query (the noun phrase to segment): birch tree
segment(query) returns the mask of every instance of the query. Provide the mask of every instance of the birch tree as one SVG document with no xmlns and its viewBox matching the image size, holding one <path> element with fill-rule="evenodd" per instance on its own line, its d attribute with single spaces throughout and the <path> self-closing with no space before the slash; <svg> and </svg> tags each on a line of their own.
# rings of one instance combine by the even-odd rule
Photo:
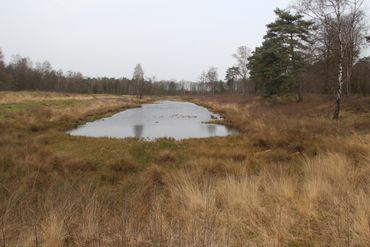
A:
<svg viewBox="0 0 370 247">
<path fill-rule="evenodd" d="M 296 8 L 314 20 L 317 25 L 323 26 L 325 30 L 334 30 L 335 34 L 336 54 L 338 58 L 337 61 L 337 80 L 335 94 L 335 108 L 333 116 L 333 119 L 339 119 L 341 110 L 343 88 L 346 81 L 346 78 L 344 74 L 344 70 L 349 71 L 353 69 L 354 59 L 348 59 L 348 49 L 352 49 L 351 46 L 354 46 L 354 40 L 353 36 L 355 32 L 358 32 L 358 28 L 361 24 L 363 20 L 363 14 L 362 7 L 364 0 L 299 0 Z M 360 34 L 355 44 L 359 44 L 362 38 Z M 356 56 L 353 51 L 350 56 Z M 347 59 L 348 68 L 346 68 L 346 58 Z M 348 38 L 350 36 L 353 38 Z"/>
</svg>

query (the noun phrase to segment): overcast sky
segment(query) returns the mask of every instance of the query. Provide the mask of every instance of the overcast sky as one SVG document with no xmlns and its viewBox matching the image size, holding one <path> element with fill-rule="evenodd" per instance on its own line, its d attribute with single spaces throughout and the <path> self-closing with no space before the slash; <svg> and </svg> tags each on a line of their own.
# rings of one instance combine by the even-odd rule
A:
<svg viewBox="0 0 370 247">
<path fill-rule="evenodd" d="M 218 68 L 220 79 L 223 79 L 225 70 L 234 63 L 232 55 L 238 46 L 246 45 L 253 49 L 261 43 L 267 24 L 275 19 L 273 11 L 276 7 L 285 8 L 290 4 L 290 0 L 152 0 L 0 0 L 0 46 L 8 62 L 12 54 L 18 54 L 31 58 L 33 62 L 48 60 L 55 69 L 78 71 L 87 76 L 131 77 L 136 64 L 141 63 L 147 77 L 155 76 L 159 79 L 197 80 L 202 71 L 214 66 Z"/>
</svg>

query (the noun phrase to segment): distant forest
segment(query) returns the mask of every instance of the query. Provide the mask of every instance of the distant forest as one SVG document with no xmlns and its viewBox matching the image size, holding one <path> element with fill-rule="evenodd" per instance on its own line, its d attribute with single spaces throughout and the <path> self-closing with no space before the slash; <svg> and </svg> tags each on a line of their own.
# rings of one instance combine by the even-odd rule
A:
<svg viewBox="0 0 370 247">
<path fill-rule="evenodd" d="M 49 62 L 34 63 L 28 58 L 16 54 L 7 65 L 4 61 L 2 52 L 0 49 L 0 90 L 33 90 L 80 93 L 100 93 L 136 95 L 140 96 L 144 95 L 215 94 L 229 93 L 248 94 L 257 94 L 269 97 L 275 95 L 291 94 L 297 96 L 298 101 L 302 101 L 304 93 L 334 94 L 339 100 L 342 93 L 351 94 L 370 94 L 370 57 L 360 58 L 361 50 L 369 45 L 370 39 L 367 35 L 366 15 L 362 6 L 363 0 L 349 1 L 334 1 L 330 4 L 321 6 L 322 1 L 296 0 L 296 6 L 288 10 L 275 9 L 276 18 L 274 22 L 267 25 L 267 31 L 261 46 L 252 51 L 246 46 L 238 47 L 234 56 L 236 63 L 226 70 L 226 77 L 223 81 L 218 78 L 217 68 L 213 67 L 201 73 L 197 82 L 158 81 L 153 77 L 145 77 L 143 68 L 139 64 L 134 68 L 132 78 L 111 78 L 105 77 L 93 78 L 84 76 L 78 72 L 55 70 Z"/>
<path fill-rule="evenodd" d="M 130 79 L 124 77 L 120 78 L 113 78 L 105 77 L 93 78 L 84 76 L 79 72 L 73 72 L 71 71 L 65 72 L 53 69 L 51 65 L 48 61 L 41 63 L 34 63 L 28 58 L 17 55 L 13 56 L 9 64 L 5 64 L 3 60 L 3 56 L 0 49 L 0 90 L 13 90 L 17 91 L 24 90 L 34 90 L 77 93 L 96 93 L 119 94 L 136 95 L 138 90 L 138 83 L 134 78 Z M 143 94 L 150 95 L 158 95 L 179 93 L 185 90 L 185 83 L 176 83 L 172 81 L 156 81 L 153 79 L 145 79 L 141 88 Z"/>
</svg>

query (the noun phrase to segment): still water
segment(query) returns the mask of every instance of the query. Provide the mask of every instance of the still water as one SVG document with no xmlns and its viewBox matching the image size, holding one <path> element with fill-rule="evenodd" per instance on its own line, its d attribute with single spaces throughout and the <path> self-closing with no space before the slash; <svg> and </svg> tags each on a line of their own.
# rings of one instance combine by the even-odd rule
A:
<svg viewBox="0 0 370 247">
<path fill-rule="evenodd" d="M 144 104 L 139 108 L 128 109 L 112 116 L 113 117 L 106 118 L 85 124 L 67 133 L 73 136 L 103 137 L 122 138 L 126 138 L 130 137 L 151 140 L 167 137 L 179 140 L 190 138 L 203 138 L 219 136 L 237 135 L 236 131 L 219 124 L 211 124 L 205 123 L 211 120 L 220 118 L 220 116 L 211 112 L 205 108 L 192 103 L 186 102 L 162 101 L 152 104 Z"/>
</svg>

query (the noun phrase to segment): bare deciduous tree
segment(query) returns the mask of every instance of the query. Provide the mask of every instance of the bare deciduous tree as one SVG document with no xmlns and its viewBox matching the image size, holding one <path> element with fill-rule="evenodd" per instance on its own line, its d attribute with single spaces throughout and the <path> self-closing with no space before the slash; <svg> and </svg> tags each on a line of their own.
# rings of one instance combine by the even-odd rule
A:
<svg viewBox="0 0 370 247">
<path fill-rule="evenodd" d="M 4 76 L 3 75 L 3 71 L 5 67 L 5 64 L 3 58 L 4 58 L 3 55 L 1 48 L 0 50 L 0 82 L 2 82 Z"/>
<path fill-rule="evenodd" d="M 353 3 L 354 5 L 351 10 L 349 14 L 344 17 L 344 22 L 343 43 L 345 44 L 344 49 L 344 62 L 346 90 L 348 95 L 350 92 L 350 88 L 353 71 L 353 68 L 358 59 L 361 47 L 365 40 L 365 21 L 364 23 L 365 16 L 364 12 L 359 9 L 364 1 L 354 1 Z"/>
<path fill-rule="evenodd" d="M 133 80 L 135 83 L 136 90 L 136 94 L 137 98 L 138 98 L 142 99 L 144 79 L 144 72 L 141 65 L 139 64 L 137 64 L 134 70 L 133 76 Z"/>
<path fill-rule="evenodd" d="M 356 47 L 360 43 L 364 36 L 360 30 L 363 23 L 363 14 L 362 7 L 364 0 L 299 0 L 296 8 L 314 20 L 317 24 L 322 26 L 325 32 L 334 31 L 334 43 L 336 47 L 334 50 L 336 51 L 338 72 L 336 91 L 335 95 L 336 99 L 335 108 L 333 116 L 334 119 L 338 119 L 340 115 L 341 109 L 342 94 L 344 85 L 347 79 L 350 75 L 353 67 Z M 345 76 L 344 71 L 348 72 Z"/>
<path fill-rule="evenodd" d="M 198 89 L 199 93 L 200 91 L 203 95 L 206 90 L 207 78 L 207 74 L 204 70 L 200 75 L 199 78 Z"/>
<path fill-rule="evenodd" d="M 207 81 L 207 83 L 209 87 L 210 88 L 212 93 L 215 94 L 217 85 L 218 77 L 218 75 L 217 68 L 213 67 L 211 67 L 208 71 L 206 75 Z"/>
<path fill-rule="evenodd" d="M 4 57 L 1 49 L 0 50 L 0 69 L 4 68 L 4 59 L 3 61 Z"/>
<path fill-rule="evenodd" d="M 7 74 L 5 68 L 5 63 L 3 59 L 4 59 L 3 54 L 1 48 L 0 50 L 0 90 L 5 89 L 9 87 L 9 81 L 11 81 L 11 80 Z"/>
<path fill-rule="evenodd" d="M 248 66 L 249 60 L 248 60 L 251 55 L 251 50 L 246 46 L 240 46 L 239 48 L 238 46 L 236 53 L 232 55 L 237 61 L 237 65 L 239 74 L 241 78 L 243 94 L 246 94 L 247 89 L 246 91 L 247 86 L 246 84 L 248 80 L 249 72 Z"/>
</svg>

